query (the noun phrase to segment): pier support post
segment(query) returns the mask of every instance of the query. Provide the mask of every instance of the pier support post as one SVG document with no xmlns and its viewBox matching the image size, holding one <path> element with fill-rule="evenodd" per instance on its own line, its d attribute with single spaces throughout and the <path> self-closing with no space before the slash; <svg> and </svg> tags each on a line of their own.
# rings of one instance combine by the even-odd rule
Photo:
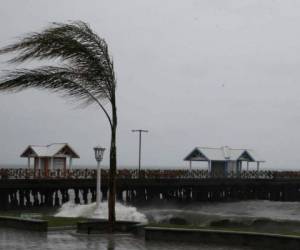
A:
<svg viewBox="0 0 300 250">
<path fill-rule="evenodd" d="M 83 197 L 84 204 L 88 204 L 88 190 L 87 189 L 83 189 L 81 193 L 82 193 L 82 197 Z"/>
<path fill-rule="evenodd" d="M 55 207 L 59 207 L 60 206 L 60 202 L 58 194 L 58 190 L 56 190 L 55 193 L 54 205 Z"/>
<path fill-rule="evenodd" d="M 91 200 L 92 202 L 96 202 L 96 192 L 95 188 L 91 188 L 90 190 L 91 194 Z"/>
<path fill-rule="evenodd" d="M 78 189 L 74 189 L 75 197 L 75 201 L 74 199 L 75 204 L 80 204 L 79 191 Z"/>
</svg>

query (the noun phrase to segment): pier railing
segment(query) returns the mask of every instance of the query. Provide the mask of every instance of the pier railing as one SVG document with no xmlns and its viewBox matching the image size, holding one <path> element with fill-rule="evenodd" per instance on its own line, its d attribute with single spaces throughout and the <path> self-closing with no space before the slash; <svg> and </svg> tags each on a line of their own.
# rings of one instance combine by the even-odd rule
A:
<svg viewBox="0 0 300 250">
<path fill-rule="evenodd" d="M 175 170 L 141 170 L 140 175 L 136 169 L 121 169 L 117 171 L 117 178 L 122 179 L 136 179 L 140 178 L 147 179 L 183 179 L 192 178 L 197 179 L 220 178 L 230 178 L 253 179 L 287 179 L 300 178 L 300 171 L 272 171 L 268 170 L 256 171 L 243 171 L 239 173 L 233 172 L 225 174 L 210 173 L 206 170 L 181 170 L 183 169 Z M 41 170 L 27 169 L 22 168 L 18 169 L 10 168 L 2 168 L 0 171 L 0 179 L 61 179 L 59 178 L 68 179 L 91 179 L 96 178 L 96 169 L 75 169 L 63 171 L 59 169 L 46 171 Z M 101 172 L 102 178 L 108 178 L 109 170 L 102 170 Z"/>
</svg>

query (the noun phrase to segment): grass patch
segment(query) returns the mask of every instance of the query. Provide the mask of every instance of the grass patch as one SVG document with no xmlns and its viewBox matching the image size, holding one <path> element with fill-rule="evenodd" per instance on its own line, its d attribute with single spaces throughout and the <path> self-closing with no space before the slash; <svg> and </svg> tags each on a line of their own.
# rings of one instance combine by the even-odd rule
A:
<svg viewBox="0 0 300 250">
<path fill-rule="evenodd" d="M 57 227 L 72 226 L 76 226 L 77 223 L 86 220 L 85 218 L 77 217 L 76 218 L 70 217 L 60 217 L 46 216 L 42 216 L 41 219 L 43 220 L 47 220 L 48 222 L 48 226 L 51 227 Z"/>
<path fill-rule="evenodd" d="M 1 211 L 0 216 L 16 217 L 20 217 L 21 216 L 21 212 L 13 211 Z"/>
<path fill-rule="evenodd" d="M 51 227 L 57 227 L 72 226 L 76 226 L 77 222 L 85 221 L 87 219 L 85 218 L 79 217 L 75 218 L 71 217 L 55 217 L 50 215 L 39 213 L 35 213 L 39 215 L 41 215 L 33 218 L 33 219 L 37 219 L 44 220 L 48 221 L 48 226 Z M 22 215 L 30 214 L 34 214 L 34 213 L 30 213 L 22 211 L 23 212 L 17 211 L 5 211 L 0 213 L 0 216 L 4 216 L 22 218 L 31 218 L 29 217 L 23 217 Z"/>
</svg>

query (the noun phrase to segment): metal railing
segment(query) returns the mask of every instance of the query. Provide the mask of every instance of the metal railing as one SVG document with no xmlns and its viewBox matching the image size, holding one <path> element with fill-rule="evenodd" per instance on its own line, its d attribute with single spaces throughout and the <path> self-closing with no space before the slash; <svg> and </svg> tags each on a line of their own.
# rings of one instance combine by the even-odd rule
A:
<svg viewBox="0 0 300 250">
<path fill-rule="evenodd" d="M 256 171 L 243 171 L 239 173 L 232 172 L 225 174 L 210 173 L 206 170 L 185 170 L 181 169 L 177 170 L 141 170 L 139 178 L 138 170 L 132 169 L 119 169 L 117 172 L 117 178 L 122 179 L 136 179 L 140 178 L 145 179 L 183 179 L 192 178 L 197 179 L 220 178 L 230 178 L 253 179 L 291 179 L 300 178 L 300 171 L 272 171 L 268 170 Z M 84 169 L 60 170 L 60 169 L 48 171 L 28 169 L 20 168 L 21 169 L 7 168 L 2 168 L 0 171 L 0 179 L 74 179 L 91 179 L 96 178 L 96 169 Z M 108 178 L 109 172 L 110 171 L 101 169 L 102 178 Z"/>
</svg>

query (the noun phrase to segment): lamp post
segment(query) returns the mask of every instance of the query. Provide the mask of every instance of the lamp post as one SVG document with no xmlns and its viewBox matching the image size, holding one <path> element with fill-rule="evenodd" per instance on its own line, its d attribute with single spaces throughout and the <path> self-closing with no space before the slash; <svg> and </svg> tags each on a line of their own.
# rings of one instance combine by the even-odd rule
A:
<svg viewBox="0 0 300 250">
<path fill-rule="evenodd" d="M 96 194 L 96 209 L 99 209 L 100 207 L 100 202 L 101 184 L 101 175 L 100 162 L 102 161 L 105 148 L 98 146 L 96 146 L 95 148 L 94 146 L 95 158 L 97 162 L 97 177 Z"/>
<path fill-rule="evenodd" d="M 134 130 L 131 131 L 133 132 L 138 132 L 139 134 L 139 157 L 138 172 L 138 176 L 140 179 L 141 164 L 141 137 L 142 139 L 141 134 L 144 133 L 148 133 L 148 130 L 138 129 Z"/>
</svg>

